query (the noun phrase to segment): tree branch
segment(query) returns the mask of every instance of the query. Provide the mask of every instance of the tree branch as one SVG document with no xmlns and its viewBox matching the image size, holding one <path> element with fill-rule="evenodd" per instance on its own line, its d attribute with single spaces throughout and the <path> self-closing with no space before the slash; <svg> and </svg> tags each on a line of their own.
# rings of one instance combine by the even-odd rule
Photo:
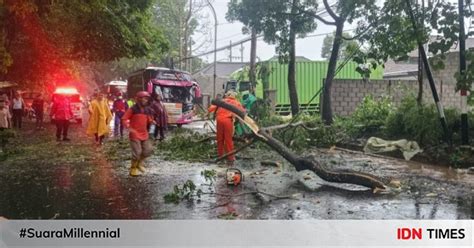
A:
<svg viewBox="0 0 474 248">
<path fill-rule="evenodd" d="M 326 10 L 333 19 L 337 22 L 340 18 L 340 17 L 336 15 L 334 11 L 332 10 L 330 5 L 329 4 L 327 0 L 323 0 L 323 3 L 326 9 Z"/>
<path fill-rule="evenodd" d="M 313 15 L 313 17 L 317 19 L 327 25 L 336 25 L 336 24 L 335 22 L 331 22 L 326 20 L 318 15 Z"/>
<path fill-rule="evenodd" d="M 276 151 L 294 166 L 297 171 L 300 171 L 308 169 L 314 172 L 322 179 L 330 182 L 345 183 L 360 185 L 372 188 L 375 192 L 381 189 L 386 189 L 385 184 L 378 178 L 372 175 L 360 172 L 343 170 L 345 171 L 340 171 L 329 169 L 318 162 L 316 157 L 303 157 L 295 153 L 282 144 L 281 142 L 273 138 L 268 134 L 262 130 L 260 128 L 247 114 L 236 107 L 220 100 L 214 99 L 211 103 L 217 106 L 228 110 L 234 113 L 236 117 L 240 119 L 254 132 L 256 139 L 257 139 L 265 143 Z"/>
<path fill-rule="evenodd" d="M 357 35 L 353 37 L 347 37 L 341 36 L 342 39 L 347 41 L 359 39 L 359 38 L 372 28 L 374 23 L 371 24 L 363 31 Z"/>
<path fill-rule="evenodd" d="M 295 14 L 298 15 L 304 14 L 309 15 L 317 19 L 323 23 L 327 25 L 336 25 L 336 22 L 331 22 L 323 18 L 319 15 L 310 11 L 305 10 L 300 7 L 298 7 L 298 13 Z M 285 14 L 292 15 L 288 13 L 287 13 Z"/>
</svg>

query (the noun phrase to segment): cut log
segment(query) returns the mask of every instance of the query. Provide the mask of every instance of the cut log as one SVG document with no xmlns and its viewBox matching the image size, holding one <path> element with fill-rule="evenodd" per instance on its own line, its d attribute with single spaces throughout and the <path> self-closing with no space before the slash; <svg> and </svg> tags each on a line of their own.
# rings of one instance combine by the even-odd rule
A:
<svg viewBox="0 0 474 248">
<path fill-rule="evenodd" d="M 360 185 L 373 189 L 375 191 L 386 188 L 385 184 L 378 178 L 370 174 L 347 170 L 330 170 L 326 168 L 313 157 L 302 157 L 298 156 L 286 146 L 276 139 L 272 137 L 258 126 L 254 120 L 250 118 L 247 114 L 234 106 L 227 103 L 221 100 L 216 99 L 211 102 L 217 106 L 228 110 L 232 112 L 251 129 L 257 139 L 265 143 L 273 149 L 293 165 L 297 171 L 307 170 L 311 170 L 322 179 L 329 182 L 346 183 Z"/>
</svg>

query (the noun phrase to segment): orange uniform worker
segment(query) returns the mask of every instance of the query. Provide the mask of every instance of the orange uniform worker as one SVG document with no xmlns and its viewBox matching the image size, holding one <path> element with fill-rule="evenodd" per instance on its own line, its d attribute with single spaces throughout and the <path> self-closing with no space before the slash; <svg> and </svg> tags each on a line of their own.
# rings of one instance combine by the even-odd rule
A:
<svg viewBox="0 0 474 248">
<path fill-rule="evenodd" d="M 234 130 L 234 121 L 235 115 L 230 111 L 223 108 L 220 108 L 215 105 L 211 105 L 208 110 L 209 113 L 215 112 L 217 124 L 217 138 L 218 152 L 218 156 L 221 156 L 232 151 L 234 148 L 233 140 Z M 237 107 L 241 110 L 245 112 L 245 110 L 240 103 L 236 98 L 237 93 L 233 91 L 229 91 L 222 100 L 227 103 L 233 105 Z M 227 156 L 228 165 L 232 165 L 235 160 L 235 155 Z"/>
<path fill-rule="evenodd" d="M 136 94 L 137 103 L 127 110 L 122 118 L 123 125 L 129 128 L 129 136 L 132 153 L 132 158 L 130 170 L 130 176 L 138 176 L 145 172 L 144 160 L 151 155 L 153 151 L 153 147 L 150 140 L 149 141 L 148 127 L 153 121 L 152 112 L 149 107 L 150 94 L 145 91 L 141 91 Z"/>
</svg>

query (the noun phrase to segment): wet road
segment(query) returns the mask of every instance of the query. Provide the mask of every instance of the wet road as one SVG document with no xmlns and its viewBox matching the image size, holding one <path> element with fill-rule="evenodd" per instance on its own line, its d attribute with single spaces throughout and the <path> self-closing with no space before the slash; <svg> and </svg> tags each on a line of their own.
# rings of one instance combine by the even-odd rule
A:
<svg viewBox="0 0 474 248">
<path fill-rule="evenodd" d="M 72 128 L 73 142 L 56 144 L 51 134 L 52 129 L 44 131 L 41 145 L 57 150 L 58 159 L 38 159 L 33 161 L 26 158 L 0 161 L 0 216 L 16 219 L 211 219 L 221 218 L 256 219 L 472 219 L 474 215 L 474 175 L 467 174 L 465 170 L 455 170 L 342 150 L 312 150 L 312 154 L 329 167 L 351 169 L 375 174 L 387 180 L 400 181 L 401 189 L 385 194 L 374 194 L 363 187 L 323 182 L 310 171 L 297 172 L 278 155 L 270 151 L 246 150 L 236 164 L 244 173 L 244 183 L 237 187 L 227 186 L 222 178 L 226 170 L 214 164 L 163 161 L 158 153 L 148 161 L 148 173 L 140 178 L 129 178 L 128 173 L 129 161 L 121 160 L 110 162 L 104 154 L 103 149 L 95 148 L 90 139 L 84 136 L 84 128 Z M 204 193 L 201 198 L 175 204 L 165 203 L 163 196 L 172 191 L 175 185 L 182 184 L 191 179 Z M 200 173 L 205 170 L 217 170 L 218 178 L 214 186 L 208 186 Z M 279 161 L 281 167 L 263 166 L 259 163 L 264 160 Z M 67 159 L 77 150 L 83 151 L 83 159 Z M 20 138 L 28 141 L 35 131 L 24 131 Z M 200 130 L 202 123 L 197 123 L 189 128 Z"/>
</svg>

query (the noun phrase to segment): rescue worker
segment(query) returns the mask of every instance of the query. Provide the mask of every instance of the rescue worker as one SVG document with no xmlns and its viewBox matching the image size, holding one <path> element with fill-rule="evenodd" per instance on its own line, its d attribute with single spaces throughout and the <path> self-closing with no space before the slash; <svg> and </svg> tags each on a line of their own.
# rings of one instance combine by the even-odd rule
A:
<svg viewBox="0 0 474 248">
<path fill-rule="evenodd" d="M 89 108 L 89 112 L 90 116 L 87 131 L 87 135 L 94 135 L 96 143 L 99 146 L 103 144 L 104 137 L 109 133 L 109 124 L 112 118 L 112 114 L 108 105 L 108 103 L 104 96 L 101 92 L 95 92 L 95 99 L 91 101 Z"/>
<path fill-rule="evenodd" d="M 68 137 L 68 133 L 69 121 L 73 118 L 73 114 L 70 102 L 68 98 L 63 95 L 57 95 L 53 100 L 53 104 L 51 108 L 50 115 L 51 120 L 53 120 L 56 125 L 57 130 L 56 131 L 56 137 L 57 141 L 61 141 L 61 133 L 63 137 L 62 141 L 71 141 Z"/>
<path fill-rule="evenodd" d="M 211 105 L 208 110 L 209 113 L 215 113 L 217 124 L 217 134 L 218 156 L 221 156 L 234 150 L 233 142 L 234 128 L 234 115 L 231 111 L 221 108 L 220 108 L 215 105 Z M 245 112 L 245 110 L 240 103 L 236 98 L 237 94 L 235 91 L 228 91 L 222 100 L 227 103 L 232 105 L 240 109 L 241 111 Z M 235 160 L 235 155 L 227 156 L 227 164 L 232 167 Z"/>
<path fill-rule="evenodd" d="M 33 100 L 32 107 L 32 108 L 34 111 L 36 119 L 36 128 L 37 130 L 44 129 L 43 125 L 44 113 L 44 101 L 43 96 L 41 93 Z"/>
<path fill-rule="evenodd" d="M 127 102 L 123 99 L 122 95 L 123 94 L 119 92 L 116 99 L 113 103 L 112 111 L 114 114 L 114 136 L 117 137 L 120 132 L 120 137 L 123 138 L 123 131 L 124 127 L 121 121 L 121 119 L 129 107 Z"/>
<path fill-rule="evenodd" d="M 128 108 L 134 107 L 132 106 L 135 104 L 135 100 L 133 98 L 129 98 L 127 101 L 127 104 Z"/>
<path fill-rule="evenodd" d="M 122 119 L 123 124 L 129 129 L 129 136 L 132 153 L 132 157 L 130 171 L 130 176 L 138 176 L 145 172 L 144 160 L 152 154 L 152 145 L 149 139 L 148 127 L 153 121 L 153 113 L 149 107 L 150 95 L 147 91 L 141 91 L 136 94 L 136 104 L 127 110 Z"/>
<path fill-rule="evenodd" d="M 156 124 L 153 135 L 153 138 L 156 140 L 158 136 L 158 132 L 160 135 L 159 141 L 160 139 L 160 141 L 164 140 L 165 136 L 164 132 L 167 130 L 168 119 L 167 116 L 168 115 L 165 107 L 161 100 L 161 95 L 157 94 L 155 94 L 154 100 L 152 104 L 151 105 L 151 109 L 153 112 L 153 117 Z"/>
</svg>

